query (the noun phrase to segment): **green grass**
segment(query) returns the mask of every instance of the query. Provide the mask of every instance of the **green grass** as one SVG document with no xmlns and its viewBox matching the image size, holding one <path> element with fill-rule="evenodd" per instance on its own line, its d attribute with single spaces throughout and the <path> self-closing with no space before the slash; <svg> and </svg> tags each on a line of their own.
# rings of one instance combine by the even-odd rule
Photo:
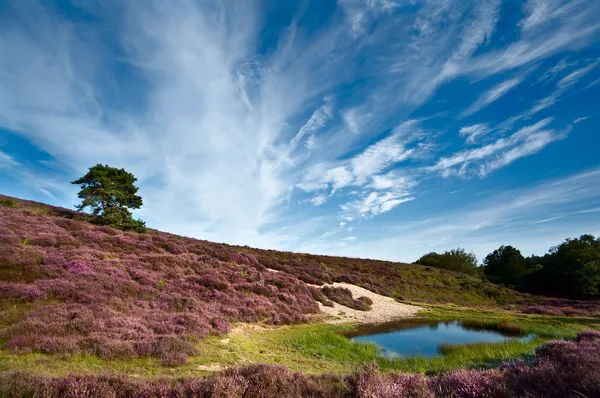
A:
<svg viewBox="0 0 600 398">
<path fill-rule="evenodd" d="M 508 325 L 508 331 L 514 331 L 513 327 L 518 326 L 524 334 L 535 334 L 540 337 L 550 339 L 573 338 L 581 331 L 587 329 L 600 330 L 600 317 L 571 317 L 523 314 L 505 311 L 488 309 L 487 310 L 477 309 L 461 308 L 450 306 L 429 306 L 427 311 L 423 312 L 421 316 L 428 319 L 447 320 L 457 320 L 467 325 L 477 325 L 503 331 L 502 325 Z"/>
<path fill-rule="evenodd" d="M 354 342 L 339 334 L 351 330 L 353 326 L 318 324 L 272 327 L 245 325 L 237 326 L 227 338 L 213 336 L 198 342 L 200 355 L 191 358 L 187 364 L 175 368 L 163 367 L 156 358 L 138 358 L 126 360 L 105 360 L 92 355 L 54 356 L 35 353 L 15 354 L 0 350 L 0 371 L 19 369 L 51 375 L 62 375 L 72 373 L 97 373 L 114 372 L 145 377 L 167 377 L 196 376 L 231 366 L 258 363 L 281 364 L 291 369 L 312 374 L 333 373 L 346 374 L 354 371 L 363 364 L 377 362 L 382 371 L 416 372 L 432 374 L 459 368 L 478 369 L 498 366 L 501 362 L 518 358 L 528 359 L 537 347 L 554 338 L 572 338 L 580 331 L 586 329 L 600 330 L 600 318 L 572 318 L 514 314 L 505 312 L 479 311 L 446 307 L 431 307 L 422 314 L 425 319 L 456 320 L 468 324 L 476 321 L 477 325 L 495 328 L 500 331 L 504 326 L 514 331 L 515 325 L 519 325 L 525 333 L 538 335 L 530 340 L 511 340 L 499 343 L 482 343 L 463 345 L 448 345 L 443 347 L 444 354 L 433 357 L 388 358 L 381 355 L 377 346 L 372 343 Z M 13 319 L 26 313 L 26 308 L 18 310 L 14 307 Z M 2 316 L 9 312 L 5 307 Z"/>
<path fill-rule="evenodd" d="M 389 358 L 381 355 L 377 346 L 372 343 L 365 343 L 353 342 L 337 333 L 329 332 L 323 332 L 300 337 L 292 341 L 292 346 L 307 357 L 323 359 L 339 364 L 348 370 L 353 370 L 365 363 L 377 362 L 382 371 L 397 371 L 413 373 L 426 373 L 431 374 L 459 368 L 487 368 L 494 367 L 505 361 L 517 358 L 526 358 L 532 354 L 535 348 L 548 340 L 544 338 L 535 338 L 526 341 L 512 340 L 499 343 L 480 343 L 464 345 L 444 346 L 444 355 L 440 355 L 429 358 L 420 356 L 401 358 Z"/>
</svg>

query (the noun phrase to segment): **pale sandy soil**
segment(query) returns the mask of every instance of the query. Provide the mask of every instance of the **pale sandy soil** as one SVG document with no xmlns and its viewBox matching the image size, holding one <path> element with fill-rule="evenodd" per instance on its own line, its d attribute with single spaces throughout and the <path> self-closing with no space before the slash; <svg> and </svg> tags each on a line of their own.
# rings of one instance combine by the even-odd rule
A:
<svg viewBox="0 0 600 398">
<path fill-rule="evenodd" d="M 370 298 L 373 302 L 371 311 L 363 311 L 357 310 L 335 303 L 333 307 L 328 307 L 319 303 L 320 311 L 328 316 L 322 320 L 329 323 L 377 323 L 386 322 L 413 316 L 423 308 L 397 302 L 392 298 L 377 294 L 361 287 L 352 284 L 344 283 L 334 283 L 327 286 L 337 287 L 341 287 L 349 289 L 355 299 L 362 296 Z M 318 288 L 323 286 L 314 286 Z"/>
</svg>

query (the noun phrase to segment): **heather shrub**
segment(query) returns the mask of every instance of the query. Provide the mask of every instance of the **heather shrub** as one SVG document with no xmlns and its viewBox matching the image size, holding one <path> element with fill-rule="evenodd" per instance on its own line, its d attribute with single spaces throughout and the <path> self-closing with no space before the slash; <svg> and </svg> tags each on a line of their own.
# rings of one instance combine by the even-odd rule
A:
<svg viewBox="0 0 600 398">
<path fill-rule="evenodd" d="M 13 265 L 23 265 L 40 264 L 43 257 L 36 247 L 36 249 L 28 247 L 17 247 L 5 245 L 0 245 L 0 264 Z"/>
<path fill-rule="evenodd" d="M 251 254 L 236 252 L 231 252 L 230 257 L 231 261 L 235 262 L 239 264 L 242 264 L 254 266 L 259 265 L 259 263 L 255 256 Z"/>
<path fill-rule="evenodd" d="M 11 208 L 17 208 L 18 206 L 17 202 L 14 201 L 9 199 L 0 198 L 0 206 Z"/>
<path fill-rule="evenodd" d="M 86 262 L 82 261 L 71 261 L 64 264 L 64 268 L 69 272 L 75 274 L 87 274 L 91 273 L 91 269 L 90 267 Z"/>
<path fill-rule="evenodd" d="M 500 373 L 494 370 L 481 371 L 469 370 L 458 370 L 434 377 L 430 381 L 431 390 L 436 396 L 462 398 L 482 398 L 487 397 L 502 396 L 503 383 Z"/>
<path fill-rule="evenodd" d="M 69 376 L 56 378 L 11 371 L 0 374 L 0 396 L 21 397 L 140 397 L 253 397 L 270 398 L 293 397 L 399 398 L 404 397 L 418 398 L 449 397 L 457 398 L 530 397 L 600 397 L 600 337 L 598 332 L 583 332 L 572 342 L 553 341 L 538 349 L 531 365 L 519 360 L 510 362 L 492 370 L 460 370 L 427 377 L 420 374 L 381 373 L 375 364 L 365 367 L 346 377 L 335 375 L 311 376 L 291 371 L 283 367 L 271 365 L 255 365 L 231 368 L 202 378 L 162 379 L 147 380 L 114 375 Z M 166 366 L 175 366 L 184 362 L 186 353 L 175 348 L 180 342 L 165 341 L 161 359 Z M 149 343 L 150 349 L 158 348 L 154 341 Z"/>
<path fill-rule="evenodd" d="M 334 287 L 326 286 L 321 289 L 324 295 L 331 300 L 336 302 L 339 304 L 355 309 L 365 311 L 370 310 L 373 303 L 372 300 L 366 297 L 359 297 L 358 299 L 354 299 L 350 290 L 345 288 L 339 287 Z"/>
<path fill-rule="evenodd" d="M 577 342 L 587 341 L 596 342 L 600 342 L 600 332 L 596 331 L 592 331 L 590 330 L 588 331 L 584 331 L 578 334 L 575 340 Z"/>
<path fill-rule="evenodd" d="M 551 341 L 536 350 L 536 356 L 532 366 L 528 367 L 521 366 L 514 369 L 503 370 L 504 381 L 509 391 L 515 396 L 573 397 L 591 397 L 600 396 L 600 339 L 598 339 L 597 332 L 584 332 L 573 341 Z"/>
<path fill-rule="evenodd" d="M 596 300 L 588 300 L 584 301 L 580 300 L 565 299 L 559 298 L 542 298 L 538 300 L 536 305 L 522 305 L 517 307 L 518 310 L 524 313 L 557 316 L 594 316 L 600 314 L 600 301 Z"/>
<path fill-rule="evenodd" d="M 29 284 L 13 283 L 9 283 L 0 281 L 0 297 L 20 299 L 24 301 L 32 301 L 44 299 L 47 295 L 40 288 L 35 285 Z"/>
<path fill-rule="evenodd" d="M 426 378 L 420 374 L 411 375 L 383 374 L 379 372 L 376 364 L 364 367 L 354 374 L 347 377 L 346 381 L 348 388 L 348 396 L 364 398 L 399 398 L 403 397 L 418 398 L 433 398 L 434 395 L 430 392 Z"/>
</svg>

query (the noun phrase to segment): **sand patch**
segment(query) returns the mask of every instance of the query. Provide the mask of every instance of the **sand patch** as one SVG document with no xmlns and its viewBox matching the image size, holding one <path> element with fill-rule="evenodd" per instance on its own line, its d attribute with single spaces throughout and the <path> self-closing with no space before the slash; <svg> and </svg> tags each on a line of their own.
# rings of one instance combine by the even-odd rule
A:
<svg viewBox="0 0 600 398">
<path fill-rule="evenodd" d="M 346 283 L 335 283 L 326 286 L 335 287 L 340 287 L 349 289 L 355 299 L 362 296 L 370 298 L 373 302 L 371 311 L 362 311 L 353 309 L 334 302 L 334 307 L 328 307 L 319 303 L 320 311 L 327 315 L 323 320 L 329 323 L 381 323 L 409 317 L 413 316 L 423 308 L 416 306 L 400 303 L 393 298 L 381 295 L 355 285 Z M 318 288 L 324 286 L 314 286 Z"/>
<path fill-rule="evenodd" d="M 195 368 L 197 368 L 197 370 L 203 371 L 216 372 L 221 371 L 225 369 L 221 364 L 215 363 L 214 364 L 206 365 L 199 365 Z"/>
</svg>

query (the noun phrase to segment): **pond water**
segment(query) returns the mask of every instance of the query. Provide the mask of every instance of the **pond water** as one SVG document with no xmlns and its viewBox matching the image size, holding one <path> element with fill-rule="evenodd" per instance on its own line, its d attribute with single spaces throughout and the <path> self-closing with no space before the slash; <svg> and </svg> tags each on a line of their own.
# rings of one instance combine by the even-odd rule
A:
<svg viewBox="0 0 600 398">
<path fill-rule="evenodd" d="M 368 342 L 374 342 L 382 348 L 382 354 L 389 357 L 418 355 L 429 357 L 440 354 L 439 346 L 443 344 L 465 344 L 481 342 L 486 343 L 500 342 L 516 338 L 527 339 L 531 337 L 466 326 L 455 321 L 451 322 L 427 321 L 413 319 L 374 325 L 364 325 L 353 331 L 345 334 L 345 336 L 355 341 Z"/>
</svg>

